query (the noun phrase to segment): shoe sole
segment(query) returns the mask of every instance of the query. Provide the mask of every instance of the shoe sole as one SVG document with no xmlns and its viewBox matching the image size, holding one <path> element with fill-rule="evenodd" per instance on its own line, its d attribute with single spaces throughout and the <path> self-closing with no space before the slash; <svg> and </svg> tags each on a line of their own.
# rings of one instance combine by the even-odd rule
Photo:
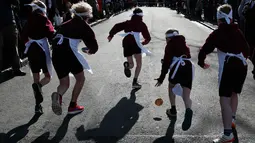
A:
<svg viewBox="0 0 255 143">
<path fill-rule="evenodd" d="M 84 110 L 85 109 L 76 111 L 68 112 L 69 115 L 77 114 L 83 112 Z"/>
<path fill-rule="evenodd" d="M 34 91 L 36 102 L 38 99 L 38 103 L 36 104 L 39 104 L 43 102 L 43 96 L 39 89 L 39 86 L 37 84 L 33 84 L 32 87 Z"/>
<path fill-rule="evenodd" d="M 166 111 L 166 115 L 167 115 L 169 119 L 176 118 L 177 118 L 177 114 L 171 114 L 171 112 L 170 111 Z"/>
<path fill-rule="evenodd" d="M 224 142 L 225 143 L 231 143 L 235 141 L 235 138 L 232 139 Z M 217 143 L 219 139 L 215 139 L 213 142 L 213 143 Z"/>
<path fill-rule="evenodd" d="M 182 125 L 182 129 L 183 131 L 187 131 L 190 127 L 192 122 L 193 112 L 192 110 L 191 112 L 191 116 L 190 114 L 187 118 L 186 115 Z"/>
<path fill-rule="evenodd" d="M 124 62 L 124 73 L 126 77 L 130 78 L 131 76 L 131 70 L 129 68 L 129 63 L 128 62 Z"/>
<path fill-rule="evenodd" d="M 58 103 L 59 98 L 58 100 L 59 96 L 58 98 L 59 95 L 53 93 L 52 96 L 52 111 L 57 115 L 61 115 L 62 113 L 62 108 L 59 102 Z"/>
</svg>

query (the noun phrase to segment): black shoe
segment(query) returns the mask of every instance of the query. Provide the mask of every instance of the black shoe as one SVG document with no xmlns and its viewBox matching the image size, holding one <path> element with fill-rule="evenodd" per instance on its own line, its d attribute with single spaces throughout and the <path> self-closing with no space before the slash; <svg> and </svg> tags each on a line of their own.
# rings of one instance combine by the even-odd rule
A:
<svg viewBox="0 0 255 143">
<path fill-rule="evenodd" d="M 176 109 L 168 109 L 167 108 L 166 113 L 168 117 L 168 118 L 173 119 L 171 118 L 176 118 L 177 117 L 177 113 Z"/>
<path fill-rule="evenodd" d="M 131 76 L 131 70 L 129 68 L 129 63 L 128 62 L 124 62 L 123 66 L 124 64 L 124 72 L 126 76 L 126 77 L 130 78 Z"/>
<path fill-rule="evenodd" d="M 182 125 L 182 129 L 185 131 L 186 131 L 190 128 L 192 120 L 193 112 L 192 110 L 188 108 L 189 109 L 186 109 L 185 117 Z"/>
<path fill-rule="evenodd" d="M 20 71 L 22 70 L 13 70 L 13 75 L 16 76 L 25 76 L 26 74 L 27 73 Z"/>
<path fill-rule="evenodd" d="M 35 106 L 35 113 L 43 114 L 43 109 L 41 105 L 42 104 L 39 104 Z"/>
<path fill-rule="evenodd" d="M 36 102 L 37 105 L 43 102 L 43 97 L 41 88 L 39 84 L 35 83 L 33 83 L 32 86 L 33 89 Z"/>
<path fill-rule="evenodd" d="M 135 81 L 132 85 L 133 90 L 134 89 L 138 89 L 142 88 L 142 86 L 136 82 Z"/>
</svg>

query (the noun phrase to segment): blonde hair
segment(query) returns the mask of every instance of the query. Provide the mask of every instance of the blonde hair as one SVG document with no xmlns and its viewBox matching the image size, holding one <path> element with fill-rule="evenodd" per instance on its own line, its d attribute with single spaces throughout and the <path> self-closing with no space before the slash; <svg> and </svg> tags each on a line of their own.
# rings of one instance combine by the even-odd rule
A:
<svg viewBox="0 0 255 143">
<path fill-rule="evenodd" d="M 88 15 L 84 17 L 91 18 L 94 16 L 92 14 L 93 10 L 91 6 L 92 5 L 90 5 L 86 2 L 78 2 L 80 3 L 73 4 L 71 8 L 71 9 L 74 13 L 73 12 L 72 17 L 74 17 L 76 12 L 77 14 L 82 13 L 88 13 Z"/>
<path fill-rule="evenodd" d="M 226 4 L 219 6 L 217 9 L 217 11 L 221 11 L 223 13 L 227 14 L 227 15 L 231 12 L 232 8 L 232 6 L 228 4 Z M 228 22 L 224 19 L 226 18 L 222 18 L 218 20 L 222 21 L 220 22 L 226 23 Z"/>
</svg>

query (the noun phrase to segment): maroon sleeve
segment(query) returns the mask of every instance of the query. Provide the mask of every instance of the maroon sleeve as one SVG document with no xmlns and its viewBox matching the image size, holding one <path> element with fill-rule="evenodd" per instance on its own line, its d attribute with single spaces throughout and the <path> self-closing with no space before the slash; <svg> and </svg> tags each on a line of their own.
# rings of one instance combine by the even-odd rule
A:
<svg viewBox="0 0 255 143">
<path fill-rule="evenodd" d="M 112 37 L 117 33 L 125 29 L 127 22 L 127 21 L 119 23 L 118 23 L 114 25 L 114 27 L 110 30 L 109 35 L 111 37 Z"/>
<path fill-rule="evenodd" d="M 241 30 L 239 29 L 238 28 L 238 32 L 240 36 L 241 41 L 239 42 L 241 42 L 245 45 L 242 45 L 245 47 L 240 47 L 243 49 L 241 49 L 243 54 L 246 59 L 249 57 L 250 53 L 250 49 L 249 45 L 246 40 Z"/>
<path fill-rule="evenodd" d="M 205 62 L 204 62 L 206 58 L 206 55 L 212 53 L 214 51 L 215 47 L 215 43 L 217 39 L 217 31 L 213 31 L 206 40 L 206 42 L 200 50 L 198 56 L 198 65 L 202 67 L 204 67 Z"/>
<path fill-rule="evenodd" d="M 141 43 L 144 45 L 145 45 L 149 43 L 151 39 L 151 37 L 147 27 L 145 23 L 143 23 L 143 27 L 142 32 L 141 32 L 145 40 Z"/>
<path fill-rule="evenodd" d="M 47 31 L 46 36 L 50 41 L 53 37 L 54 33 L 54 28 L 50 20 L 46 18 L 45 27 L 45 31 Z"/>
<path fill-rule="evenodd" d="M 164 58 L 163 60 L 161 72 L 160 78 L 162 81 L 162 83 L 164 79 L 169 70 L 171 62 L 172 62 L 173 54 L 172 48 L 173 50 L 173 48 L 169 42 L 165 48 Z"/>
<path fill-rule="evenodd" d="M 83 41 L 89 50 L 90 55 L 91 54 L 95 54 L 98 50 L 98 44 L 96 39 L 95 34 L 94 32 L 88 24 L 87 23 L 85 27 L 84 28 L 83 33 L 84 37 L 83 35 Z"/>
</svg>

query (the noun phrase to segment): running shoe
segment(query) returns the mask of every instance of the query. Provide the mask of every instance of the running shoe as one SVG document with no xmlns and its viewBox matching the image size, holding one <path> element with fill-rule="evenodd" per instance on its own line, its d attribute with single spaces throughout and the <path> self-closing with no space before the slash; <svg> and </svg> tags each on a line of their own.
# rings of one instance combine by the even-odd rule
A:
<svg viewBox="0 0 255 143">
<path fill-rule="evenodd" d="M 233 133 L 231 133 L 230 136 L 222 135 L 223 136 L 219 138 L 214 140 L 213 143 L 232 143 L 235 139 Z"/>
<path fill-rule="evenodd" d="M 76 106 L 74 107 L 69 107 L 68 110 L 68 114 L 76 114 L 80 113 L 84 111 L 84 106 L 80 106 L 76 104 Z"/>
<path fill-rule="evenodd" d="M 129 63 L 128 62 L 124 62 L 123 66 L 124 64 L 124 72 L 126 76 L 126 77 L 130 78 L 131 76 L 131 70 L 129 68 Z"/>
<path fill-rule="evenodd" d="M 62 102 L 62 96 L 56 92 L 55 91 L 52 95 L 52 108 L 53 112 L 57 115 L 61 115 L 62 113 L 62 106 L 61 108 Z"/>
</svg>

